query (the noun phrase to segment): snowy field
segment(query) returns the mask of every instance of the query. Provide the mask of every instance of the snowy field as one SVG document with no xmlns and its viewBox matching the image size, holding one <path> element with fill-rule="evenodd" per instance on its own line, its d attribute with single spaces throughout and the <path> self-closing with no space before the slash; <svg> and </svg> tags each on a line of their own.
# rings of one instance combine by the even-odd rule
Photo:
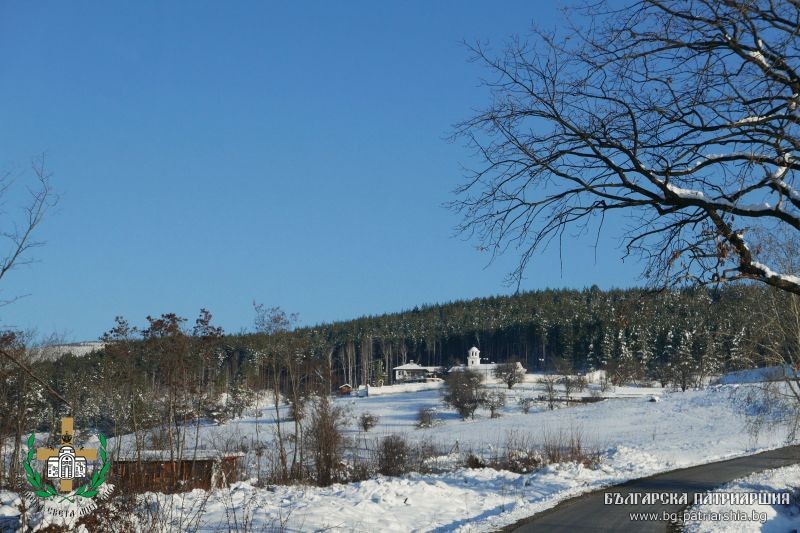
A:
<svg viewBox="0 0 800 533">
<path fill-rule="evenodd" d="M 539 397 L 544 389 L 534 380 L 513 387 L 500 418 L 490 419 L 488 411 L 478 410 L 474 420 L 462 421 L 454 411 L 443 406 L 440 389 L 335 399 L 335 404 L 345 408 L 349 416 L 348 436 L 368 449 L 385 435 L 400 434 L 413 442 L 432 444 L 441 453 L 439 473 L 384 477 L 323 488 L 304 486 L 274 486 L 258 488 L 254 476 L 258 467 L 253 450 L 257 442 L 269 443 L 273 436 L 275 406 L 265 406 L 247 411 L 245 416 L 222 425 L 204 424 L 185 433 L 202 448 L 244 452 L 245 478 L 230 489 L 172 495 L 151 494 L 167 517 L 161 523 L 164 531 L 273 530 L 304 531 L 490 531 L 553 506 L 567 498 L 613 484 L 677 468 L 701 464 L 785 445 L 788 437 L 782 427 L 763 427 L 755 434 L 742 401 L 755 385 L 719 385 L 696 391 L 674 392 L 659 388 L 623 387 L 601 393 L 609 398 L 597 403 L 572 404 L 550 411 L 542 400 L 526 415 L 515 401 L 521 397 Z M 468 453 L 489 459 L 516 443 L 540 444 L 546 435 L 581 435 L 584 447 L 593 448 L 602 460 L 593 468 L 575 463 L 552 464 L 529 473 L 464 468 Z M 436 424 L 430 428 L 417 430 L 417 416 L 420 408 L 436 408 Z M 380 417 L 377 426 L 366 433 L 357 428 L 357 419 L 365 411 Z M 109 441 L 110 448 L 130 446 L 130 438 Z M 6 494 L 0 512 L 10 513 L 12 495 Z M 578 396 L 600 395 L 597 384 Z M 283 430 L 290 429 L 293 423 L 284 421 Z M 284 406 L 280 416 L 288 416 Z"/>
<path fill-rule="evenodd" d="M 439 450 L 490 455 L 505 447 L 509 439 L 539 442 L 545 434 L 581 434 L 583 442 L 611 454 L 630 449 L 649 456 L 664 470 L 678 468 L 779 446 L 786 443 L 786 433 L 781 429 L 753 434 L 747 426 L 746 408 L 741 404 L 751 387 L 744 385 L 713 386 L 699 391 L 673 392 L 668 389 L 641 387 L 619 387 L 601 393 L 607 400 L 596 403 L 562 405 L 551 411 L 545 401 L 537 401 L 529 413 L 525 415 L 516 400 L 522 397 L 537 398 L 544 392 L 540 384 L 530 381 L 508 390 L 503 386 L 495 385 L 508 396 L 500 418 L 490 419 L 488 410 L 478 409 L 473 420 L 463 421 L 455 411 L 443 405 L 441 385 L 435 382 L 436 389 L 365 397 L 338 397 L 333 402 L 346 410 L 348 420 L 347 435 L 368 446 L 391 434 L 400 434 L 412 441 L 431 443 Z M 274 436 L 275 408 L 270 405 L 246 411 L 245 416 L 221 425 L 208 423 L 186 430 L 186 449 L 198 448 L 246 452 L 245 465 L 248 472 L 256 472 L 255 455 L 251 452 L 257 442 L 270 442 Z M 436 422 L 432 428 L 417 429 L 418 411 L 424 408 L 434 409 Z M 357 419 L 365 411 L 379 417 L 378 425 L 367 433 L 358 428 Z M 133 445 L 133 438 L 109 439 L 109 447 L 129 450 Z M 292 430 L 288 407 L 280 406 L 283 433 Z M 572 396 L 584 397 L 600 393 L 595 384 L 585 391 Z"/>
<path fill-rule="evenodd" d="M 748 493 L 773 492 L 790 493 L 789 503 L 772 505 L 740 505 L 722 504 L 693 506 L 687 511 L 699 517 L 704 516 L 707 520 L 687 520 L 684 530 L 688 533 L 711 533 L 724 532 L 737 533 L 754 532 L 783 533 L 793 531 L 800 531 L 800 465 L 791 466 L 757 473 L 727 484 L 714 491 L 714 493 Z M 716 518 L 734 516 L 734 513 L 743 513 L 749 520 L 715 520 L 707 519 L 717 514 Z"/>
<path fill-rule="evenodd" d="M 603 460 L 596 469 L 576 464 L 551 465 L 533 473 L 521 474 L 489 469 L 468 469 L 458 466 L 451 472 L 436 474 L 410 474 L 400 478 L 385 477 L 326 488 L 290 486 L 259 489 L 249 482 L 240 482 L 230 491 L 215 491 L 206 503 L 199 522 L 201 531 L 212 531 L 226 526 L 232 515 L 260 527 L 280 527 L 295 531 L 331 529 L 346 531 L 489 531 L 550 507 L 567 498 L 608 485 L 677 468 L 709 462 L 785 445 L 787 436 L 782 429 L 762 429 L 757 435 L 748 430 L 746 411 L 740 401 L 749 386 L 715 386 L 701 391 L 671 392 L 659 388 L 619 387 L 604 401 L 549 410 L 542 401 L 527 415 L 517 406 L 516 397 L 538 396 L 542 391 L 537 383 L 524 383 L 509 392 L 507 404 L 500 418 L 490 419 L 487 411 L 478 411 L 475 420 L 462 421 L 455 412 L 442 406 L 440 389 L 360 398 L 337 398 L 336 403 L 346 408 L 352 421 L 348 436 L 369 443 L 391 434 L 401 434 L 412 441 L 433 443 L 438 449 L 451 452 L 449 457 L 455 466 L 469 453 L 490 457 L 506 447 L 509 440 L 540 442 L 544 434 L 581 434 L 585 445 L 597 448 Z M 253 442 L 257 426 L 260 439 L 270 439 L 273 410 L 268 409 L 221 426 L 202 426 L 198 434 L 202 447 L 220 447 L 227 443 Z M 197 509 L 207 494 L 199 492 L 161 498 L 166 506 Z M 416 429 L 417 412 L 425 407 L 437 409 L 437 425 L 427 429 Z M 364 411 L 379 416 L 378 425 L 366 434 L 358 429 L 355 421 Z"/>
</svg>

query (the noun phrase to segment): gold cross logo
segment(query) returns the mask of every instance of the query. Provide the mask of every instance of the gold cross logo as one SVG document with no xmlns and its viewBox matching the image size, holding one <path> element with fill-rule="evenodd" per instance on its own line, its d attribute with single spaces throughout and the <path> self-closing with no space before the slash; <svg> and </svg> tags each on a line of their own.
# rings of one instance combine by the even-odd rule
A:
<svg viewBox="0 0 800 533">
<path fill-rule="evenodd" d="M 73 440 L 74 432 L 74 421 L 72 417 L 61 418 L 61 445 L 58 449 L 48 448 L 37 448 L 36 453 L 36 458 L 47 463 L 47 475 L 50 479 L 54 477 L 60 480 L 59 488 L 61 492 L 71 492 L 73 488 L 73 478 L 85 476 L 85 465 L 87 461 L 97 460 L 97 448 L 85 448 L 75 449 Z"/>
</svg>

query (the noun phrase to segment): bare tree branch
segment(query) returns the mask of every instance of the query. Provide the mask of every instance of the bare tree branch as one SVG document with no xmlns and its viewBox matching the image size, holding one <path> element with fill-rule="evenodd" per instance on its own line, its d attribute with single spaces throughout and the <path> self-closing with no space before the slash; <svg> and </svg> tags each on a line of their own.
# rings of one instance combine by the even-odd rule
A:
<svg viewBox="0 0 800 533">
<path fill-rule="evenodd" d="M 39 246 L 43 243 L 34 240 L 33 235 L 49 210 L 56 205 L 58 199 L 50 184 L 50 175 L 45 168 L 45 156 L 33 159 L 32 168 L 36 183 L 36 187 L 27 187 L 28 198 L 22 209 L 24 214 L 18 219 L 4 220 L 0 229 L 0 237 L 3 243 L 0 253 L 0 281 L 14 268 L 32 261 L 28 254 L 32 248 Z M 71 404 L 49 384 L 36 375 L 20 356 L 25 350 L 14 350 L 16 333 L 6 332 L 0 336 L 0 355 L 12 362 L 42 386 L 52 396 L 72 409 Z M 0 181 L 0 201 L 6 199 L 10 192 L 12 183 L 7 173 Z M 18 296 L 10 299 L 0 300 L 0 306 L 9 304 L 19 298 Z"/>
<path fill-rule="evenodd" d="M 626 255 L 637 254 L 645 260 L 644 275 L 659 285 L 750 279 L 800 295 L 800 278 L 770 265 L 757 243 L 746 240 L 758 230 L 781 228 L 800 233 L 800 63 L 800 6 L 795 2 L 716 0 L 641 0 L 620 11 L 594 5 L 581 10 L 592 24 L 559 36 L 536 31 L 531 46 L 516 39 L 498 56 L 478 44 L 470 49 L 494 76 L 485 83 L 491 92 L 491 105 L 455 128 L 454 138 L 465 140 L 485 164 L 470 173 L 449 206 L 464 216 L 459 231 L 480 238 L 482 246 L 497 255 L 515 247 L 521 258 L 510 279 L 519 283 L 532 256 L 569 228 L 585 231 L 606 213 L 619 210 L 633 217 L 621 240 Z"/>
<path fill-rule="evenodd" d="M 0 281 L 15 267 L 29 263 L 33 260 L 27 254 L 32 248 L 39 247 L 42 243 L 33 239 L 33 234 L 44 219 L 48 211 L 57 204 L 58 198 L 50 184 L 50 174 L 46 171 L 45 162 L 45 157 L 41 156 L 32 162 L 32 170 L 35 176 L 36 187 L 27 187 L 28 201 L 23 207 L 23 215 L 18 219 L 6 220 L 0 228 L 0 236 L 4 243 L 0 253 Z M 7 174 L 0 182 L 0 199 L 6 196 L 12 184 Z"/>
</svg>

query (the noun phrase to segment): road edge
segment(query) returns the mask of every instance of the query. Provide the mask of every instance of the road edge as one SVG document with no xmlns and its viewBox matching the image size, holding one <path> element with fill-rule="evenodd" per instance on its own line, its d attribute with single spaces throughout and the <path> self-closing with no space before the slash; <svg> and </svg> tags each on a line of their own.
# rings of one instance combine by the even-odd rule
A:
<svg viewBox="0 0 800 533">
<path fill-rule="evenodd" d="M 790 444 L 785 446 L 764 450 L 751 454 L 745 454 L 721 460 L 684 467 L 671 470 L 667 470 L 647 476 L 627 480 L 621 483 L 613 484 L 572 497 L 560 501 L 555 505 L 549 508 L 531 515 L 494 531 L 498 533 L 510 533 L 527 524 L 542 517 L 555 512 L 562 506 L 570 505 L 615 487 L 625 487 L 625 486 L 661 476 L 665 474 L 679 472 L 709 465 L 721 464 L 737 460 L 746 457 L 753 457 L 774 452 L 778 450 L 796 448 L 800 451 L 800 444 Z M 667 531 L 669 533 L 678 533 L 683 530 L 674 525 L 669 525 Z M 753 473 L 762 472 L 771 468 L 764 468 L 751 471 Z M 795 464 L 800 464 L 800 457 L 798 460 Z M 726 484 L 724 483 L 714 488 Z"/>
</svg>

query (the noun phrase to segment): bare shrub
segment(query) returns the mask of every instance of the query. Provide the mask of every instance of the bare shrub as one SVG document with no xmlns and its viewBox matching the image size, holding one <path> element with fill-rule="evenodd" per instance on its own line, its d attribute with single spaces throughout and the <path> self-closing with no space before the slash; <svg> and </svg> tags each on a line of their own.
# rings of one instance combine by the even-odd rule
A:
<svg viewBox="0 0 800 533">
<path fill-rule="evenodd" d="M 505 462 L 503 468 L 510 471 L 523 474 L 532 472 L 543 466 L 544 462 L 542 456 L 537 450 L 523 449 L 509 449 L 505 457 Z"/>
<path fill-rule="evenodd" d="M 185 500 L 180 496 L 176 494 L 149 493 L 132 498 L 135 502 L 135 508 L 128 516 L 135 528 L 130 530 L 124 527 L 125 522 L 121 523 L 121 529 L 116 522 L 105 524 L 109 529 L 102 529 L 102 522 L 99 529 L 90 529 L 90 531 L 129 531 L 133 530 L 146 531 L 199 531 L 203 516 L 212 492 L 206 491 L 201 498 Z"/>
<path fill-rule="evenodd" d="M 556 392 L 556 387 L 559 377 L 551 375 L 545 375 L 541 380 L 545 388 L 545 394 L 543 399 L 547 401 L 549 409 L 552 410 L 554 409 L 555 403 L 557 397 Z"/>
<path fill-rule="evenodd" d="M 512 360 L 505 363 L 497 365 L 494 372 L 494 377 L 502 381 L 510 389 L 516 384 L 524 381 L 525 377 L 525 371 L 517 361 Z"/>
<path fill-rule="evenodd" d="M 466 463 L 467 468 L 486 468 L 486 462 L 482 459 L 476 455 L 471 453 L 467 456 Z"/>
<path fill-rule="evenodd" d="M 610 380 L 607 371 L 601 377 L 599 383 L 601 392 L 614 391 L 614 387 Z M 663 381 L 662 384 L 663 387 Z"/>
<path fill-rule="evenodd" d="M 137 514 L 141 511 L 137 507 L 137 500 L 136 495 L 124 494 L 117 492 L 111 492 L 107 498 L 98 497 L 94 500 L 97 506 L 92 512 L 85 515 L 75 524 L 76 529 L 81 529 L 81 525 L 90 531 L 118 531 L 135 530 L 138 519 Z"/>
<path fill-rule="evenodd" d="M 543 435 L 542 446 L 542 452 L 547 463 L 577 462 L 586 466 L 594 466 L 598 464 L 600 460 L 600 454 L 598 450 L 584 446 L 582 431 L 574 428 L 567 433 L 562 430 L 555 432 L 545 431 Z"/>
<path fill-rule="evenodd" d="M 352 482 L 362 481 L 372 478 L 376 474 L 377 470 L 376 460 L 373 453 L 370 456 L 364 457 L 356 455 L 351 464 L 348 465 L 348 469 L 346 477 L 347 481 Z"/>
<path fill-rule="evenodd" d="M 766 420 L 771 428 L 781 424 L 787 429 L 787 441 L 792 442 L 800 436 L 800 295 L 771 290 L 758 302 L 756 313 L 768 340 L 758 348 L 764 364 L 778 366 L 780 376 L 775 376 L 781 383 L 766 381 L 761 385 L 763 401 L 775 407 Z M 771 233 L 763 238 L 777 264 L 784 270 L 796 275 L 800 274 L 800 236 L 790 235 L 785 231 L 777 235 Z"/>
<path fill-rule="evenodd" d="M 333 406 L 329 398 L 323 395 L 315 403 L 310 415 L 310 420 L 307 435 L 310 455 L 313 459 L 315 470 L 315 481 L 320 486 L 328 486 L 336 480 L 336 476 L 342 461 L 345 440 L 343 432 L 345 420 L 344 410 L 337 406 Z"/>
<path fill-rule="evenodd" d="M 444 454 L 434 443 L 428 440 L 423 440 L 416 443 L 414 447 L 413 460 L 413 470 L 422 473 L 431 473 L 435 471 L 441 470 L 441 468 L 437 463 L 437 459 Z"/>
<path fill-rule="evenodd" d="M 388 476 L 398 476 L 408 472 L 411 464 L 411 448 L 405 438 L 399 435 L 389 435 L 381 441 L 378 451 L 378 471 L 382 474 Z"/>
<path fill-rule="evenodd" d="M 379 418 L 378 416 L 368 412 L 365 412 L 360 415 L 359 420 L 359 426 L 363 431 L 367 432 L 378 424 Z"/>
<path fill-rule="evenodd" d="M 577 381 L 575 377 L 570 375 L 565 375 L 560 379 L 560 383 L 561 383 L 564 389 L 564 393 L 567 400 L 571 399 L 572 393 L 576 390 L 577 386 Z"/>
<path fill-rule="evenodd" d="M 499 457 L 499 461 L 496 467 L 518 473 L 530 473 L 544 465 L 544 459 L 539 451 L 528 436 L 522 435 L 513 431 L 507 433 L 506 443 L 503 455 Z"/>
<path fill-rule="evenodd" d="M 536 404 L 534 398 L 528 397 L 520 397 L 517 401 L 524 414 L 528 414 L 533 406 Z"/>
<path fill-rule="evenodd" d="M 506 405 L 506 397 L 505 393 L 498 391 L 491 391 L 484 394 L 483 406 L 490 410 L 490 418 L 498 418 L 500 415 L 499 410 Z"/>
<path fill-rule="evenodd" d="M 775 429 L 777 426 L 784 425 L 787 432 L 786 442 L 793 442 L 797 435 L 797 431 L 800 426 L 800 410 L 797 405 L 788 395 L 782 382 L 766 381 L 755 385 L 734 389 L 731 394 L 734 401 L 745 416 L 744 420 L 745 428 L 753 444 L 757 443 L 763 428 Z"/>
<path fill-rule="evenodd" d="M 429 428 L 433 426 L 435 421 L 435 408 L 420 408 L 417 415 L 417 428 Z"/>
</svg>

